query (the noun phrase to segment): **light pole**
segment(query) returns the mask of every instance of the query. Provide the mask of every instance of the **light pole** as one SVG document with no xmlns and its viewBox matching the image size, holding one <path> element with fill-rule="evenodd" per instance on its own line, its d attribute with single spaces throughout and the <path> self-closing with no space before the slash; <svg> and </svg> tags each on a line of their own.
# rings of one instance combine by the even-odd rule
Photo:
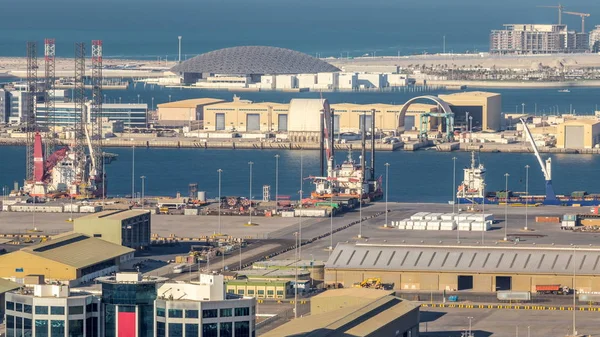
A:
<svg viewBox="0 0 600 337">
<path fill-rule="evenodd" d="M 520 104 L 522 105 L 522 114 L 526 113 L 525 112 L 525 103 Z"/>
<path fill-rule="evenodd" d="M 524 230 L 528 231 L 528 201 L 529 197 L 528 190 L 528 173 L 530 166 L 528 165 L 525 166 L 526 170 L 526 197 L 525 204 L 526 202 L 525 215 L 525 226 Z"/>
<path fill-rule="evenodd" d="M 483 183 L 482 186 L 482 197 L 483 195 L 482 202 L 482 214 L 484 230 L 482 230 L 482 245 L 484 245 L 485 233 L 485 232 L 487 229 L 487 224 L 485 218 L 485 199 L 486 201 L 485 192 L 485 183 Z"/>
<path fill-rule="evenodd" d="M 362 184 L 361 184 L 359 200 L 359 232 L 358 237 L 359 239 L 362 238 L 362 203 L 363 201 L 362 197 L 363 195 Z"/>
<path fill-rule="evenodd" d="M 301 209 L 299 216 L 299 231 L 297 232 L 299 244 L 300 244 L 301 240 L 302 221 L 302 211 Z M 297 193 L 299 193 L 300 199 L 300 208 L 302 208 L 302 197 L 303 191 L 301 190 Z M 300 258 L 301 254 L 301 248 L 298 244 L 298 258 Z"/>
<path fill-rule="evenodd" d="M 137 94 L 137 104 L 140 104 L 140 94 Z"/>
<path fill-rule="evenodd" d="M 333 251 L 333 206 L 332 206 L 331 206 L 330 217 L 330 240 L 329 253 L 331 256 L 331 252 Z M 330 192 L 330 204 L 333 205 L 333 191 L 332 189 Z"/>
<path fill-rule="evenodd" d="M 299 237 L 299 233 L 295 231 L 294 236 L 295 234 L 296 249 L 295 270 L 295 274 L 294 295 L 294 299 L 295 297 L 294 304 L 294 314 L 296 319 L 298 315 L 297 312 L 298 292 L 298 274 L 297 276 L 298 271 L 297 266 L 299 255 L 299 250 L 298 252 L 299 244 L 298 245 Z"/>
<path fill-rule="evenodd" d="M 152 97 L 151 100 L 151 110 L 154 110 L 154 97 Z"/>
<path fill-rule="evenodd" d="M 469 112 L 467 112 L 469 111 L 465 112 L 465 126 L 467 130 L 466 129 L 467 133 L 469 131 L 468 128 Z"/>
<path fill-rule="evenodd" d="M 142 186 L 141 199 L 142 209 L 144 209 L 145 201 L 145 194 L 144 196 L 145 190 L 145 182 L 146 176 L 141 176 Z"/>
<path fill-rule="evenodd" d="M 301 147 L 300 152 L 300 191 L 299 189 L 300 206 L 298 207 L 302 208 L 303 204 L 303 154 L 303 150 Z M 303 214 L 302 210 L 300 213 L 299 220 L 299 224 L 298 241 L 300 244 L 302 237 L 302 218 Z M 298 258 L 301 258 L 301 247 L 299 247 L 298 252 Z"/>
<path fill-rule="evenodd" d="M 455 157 L 452 158 L 453 162 L 453 183 L 451 191 L 452 191 L 453 201 L 453 216 L 455 215 L 456 201 L 456 195 L 455 191 L 456 187 L 456 162 L 457 158 Z"/>
<path fill-rule="evenodd" d="M 473 116 L 469 116 L 469 130 L 472 134 L 472 124 Z"/>
<path fill-rule="evenodd" d="M 218 174 L 218 184 L 219 182 L 218 190 L 218 200 L 219 198 L 218 205 L 218 234 L 220 234 L 222 233 L 221 228 L 221 206 L 222 202 L 221 195 L 221 181 L 222 169 L 219 169 L 217 170 Z"/>
<path fill-rule="evenodd" d="M 386 191 L 385 201 L 386 203 L 385 208 L 386 206 L 385 215 L 385 224 L 387 227 L 388 223 L 388 204 L 389 184 L 389 168 L 390 164 L 389 163 L 385 163 L 386 171 Z"/>
<path fill-rule="evenodd" d="M 171 94 L 168 95 L 169 99 L 169 102 L 171 102 Z"/>
<path fill-rule="evenodd" d="M 182 36 L 178 36 L 178 63 L 181 63 L 181 48 Z"/>
<path fill-rule="evenodd" d="M 576 250 L 576 246 L 573 246 L 573 288 L 573 307 L 572 309 L 573 313 L 572 318 L 572 325 L 573 329 L 572 334 L 573 336 L 577 336 L 576 323 L 576 267 L 575 258 Z"/>
<path fill-rule="evenodd" d="M 473 317 L 467 317 L 469 320 L 469 331 L 468 329 L 469 333 L 468 336 L 471 337 L 472 337 L 472 321 Z"/>
<path fill-rule="evenodd" d="M 123 103 L 122 102 L 122 97 L 119 97 L 119 104 Z"/>
<path fill-rule="evenodd" d="M 252 225 L 252 177 L 252 168 L 254 163 L 251 160 L 249 163 L 248 161 L 249 167 L 249 202 L 250 200 L 249 209 L 249 220 L 248 225 Z"/>
<path fill-rule="evenodd" d="M 278 179 L 279 163 L 279 159 L 280 155 L 278 154 L 275 155 L 276 163 L 275 186 L 275 191 L 276 197 L 275 195 L 276 209 L 276 213 L 278 213 Z"/>
<path fill-rule="evenodd" d="M 505 225 L 504 223 L 505 230 L 504 241 L 507 241 L 507 237 L 508 213 L 508 196 L 509 198 L 508 191 L 508 177 L 511 176 L 507 173 L 504 174 L 506 183 L 505 192 Z"/>
<path fill-rule="evenodd" d="M 132 138 L 131 137 L 132 145 L 132 194 L 131 199 L 132 197 L 132 203 L 134 202 L 135 194 L 135 144 L 133 143 L 134 139 Z"/>
</svg>

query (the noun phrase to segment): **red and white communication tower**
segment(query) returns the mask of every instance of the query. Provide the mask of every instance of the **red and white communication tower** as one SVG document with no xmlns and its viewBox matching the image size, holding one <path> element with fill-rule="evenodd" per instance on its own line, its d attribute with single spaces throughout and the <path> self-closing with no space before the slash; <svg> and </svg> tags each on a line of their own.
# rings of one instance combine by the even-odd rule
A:
<svg viewBox="0 0 600 337">
<path fill-rule="evenodd" d="M 48 128 L 46 148 L 46 156 L 48 156 L 54 152 L 56 148 L 56 119 L 54 97 L 50 97 L 50 93 L 54 94 L 55 82 L 55 56 L 56 52 L 55 43 L 55 39 L 46 38 L 44 46 L 45 72 L 44 100 L 47 118 L 47 128 Z"/>
</svg>

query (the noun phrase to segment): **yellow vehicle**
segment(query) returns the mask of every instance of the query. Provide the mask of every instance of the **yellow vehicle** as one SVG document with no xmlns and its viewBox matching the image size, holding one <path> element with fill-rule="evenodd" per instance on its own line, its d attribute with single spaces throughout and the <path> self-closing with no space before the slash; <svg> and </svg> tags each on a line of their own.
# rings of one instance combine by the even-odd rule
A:
<svg viewBox="0 0 600 337">
<path fill-rule="evenodd" d="M 369 278 L 361 282 L 357 283 L 354 284 L 353 287 L 358 288 L 382 289 L 383 289 L 383 285 L 380 278 Z"/>
</svg>

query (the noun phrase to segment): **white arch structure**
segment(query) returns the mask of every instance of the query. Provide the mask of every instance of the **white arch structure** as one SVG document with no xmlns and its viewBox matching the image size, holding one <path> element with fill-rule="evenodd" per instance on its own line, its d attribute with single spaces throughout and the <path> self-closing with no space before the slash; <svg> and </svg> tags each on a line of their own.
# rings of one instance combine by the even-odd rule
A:
<svg viewBox="0 0 600 337">
<path fill-rule="evenodd" d="M 420 96 L 409 99 L 404 105 L 401 110 L 398 118 L 398 122 L 397 133 L 399 134 L 404 132 L 405 122 L 405 116 L 407 111 L 411 104 L 413 104 L 416 100 L 423 99 L 431 101 L 435 103 L 440 107 L 445 114 L 451 114 L 453 119 L 454 114 L 451 108 L 448 103 L 444 101 L 440 98 L 436 96 L 430 95 L 426 95 L 424 96 Z"/>
</svg>

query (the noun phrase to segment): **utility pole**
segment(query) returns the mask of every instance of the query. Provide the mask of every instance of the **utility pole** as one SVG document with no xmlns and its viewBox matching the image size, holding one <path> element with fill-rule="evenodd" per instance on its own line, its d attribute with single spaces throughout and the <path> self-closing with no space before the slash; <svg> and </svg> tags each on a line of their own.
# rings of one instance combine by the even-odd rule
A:
<svg viewBox="0 0 600 337">
<path fill-rule="evenodd" d="M 182 47 L 181 49 L 182 43 L 181 45 L 182 40 L 182 36 L 178 36 L 178 41 L 179 45 L 178 52 L 178 63 L 181 63 L 181 53 Z"/>
</svg>

